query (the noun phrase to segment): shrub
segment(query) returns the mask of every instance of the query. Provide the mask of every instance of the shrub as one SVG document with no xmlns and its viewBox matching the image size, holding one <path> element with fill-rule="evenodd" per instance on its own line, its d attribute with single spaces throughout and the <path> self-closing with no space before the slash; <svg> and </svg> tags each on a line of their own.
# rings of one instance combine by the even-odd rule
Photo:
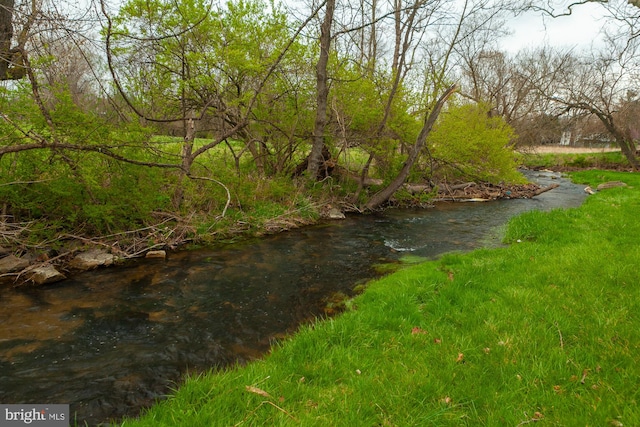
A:
<svg viewBox="0 0 640 427">
<path fill-rule="evenodd" d="M 434 128 L 428 139 L 432 155 L 440 166 L 438 172 L 439 176 L 448 180 L 463 179 L 475 179 L 492 183 L 507 182 L 522 182 L 524 178 L 517 172 L 516 158 L 513 149 L 512 141 L 514 137 L 514 130 L 500 117 L 491 117 L 489 113 L 489 106 L 481 104 L 467 104 L 465 105 L 453 105 L 447 111 L 442 113 L 439 121 Z"/>
</svg>

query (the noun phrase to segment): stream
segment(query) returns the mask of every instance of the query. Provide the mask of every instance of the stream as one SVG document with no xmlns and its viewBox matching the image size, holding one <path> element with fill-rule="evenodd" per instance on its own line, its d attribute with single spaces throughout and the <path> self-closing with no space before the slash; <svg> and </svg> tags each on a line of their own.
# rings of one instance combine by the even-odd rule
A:
<svg viewBox="0 0 640 427">
<path fill-rule="evenodd" d="M 543 186 L 556 182 L 561 186 L 534 198 L 478 203 L 448 203 L 425 209 L 399 209 L 311 226 L 252 241 L 206 249 L 171 253 L 166 260 L 139 260 L 120 267 L 95 270 L 52 285 L 37 287 L 3 288 L 0 297 L 0 404 L 27 403 L 70 404 L 72 420 L 80 424 L 99 425 L 128 416 L 135 416 L 176 387 L 184 374 L 246 362 L 260 357 L 268 351 L 272 342 L 293 332 L 303 323 L 336 312 L 339 301 L 356 293 L 355 288 L 382 274 L 377 266 L 397 262 L 406 255 L 432 258 L 449 251 L 466 251 L 483 246 L 500 246 L 499 228 L 515 215 L 532 209 L 544 210 L 579 206 L 586 196 L 582 187 L 552 173 L 531 172 L 529 178 Z"/>
</svg>

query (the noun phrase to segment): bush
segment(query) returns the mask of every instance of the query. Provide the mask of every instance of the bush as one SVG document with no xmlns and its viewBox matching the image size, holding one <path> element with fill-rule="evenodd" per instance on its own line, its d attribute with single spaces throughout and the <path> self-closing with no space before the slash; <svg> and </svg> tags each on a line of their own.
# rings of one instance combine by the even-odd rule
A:
<svg viewBox="0 0 640 427">
<path fill-rule="evenodd" d="M 500 117 L 490 117 L 489 112 L 489 107 L 481 104 L 468 104 L 464 105 L 452 105 L 447 111 L 442 113 L 440 119 L 429 136 L 428 140 L 431 152 L 436 161 L 440 165 L 436 175 L 447 180 L 466 179 L 474 179 L 492 183 L 509 182 L 522 182 L 523 178 L 517 171 L 517 165 L 512 143 L 514 136 L 514 130 Z"/>
</svg>

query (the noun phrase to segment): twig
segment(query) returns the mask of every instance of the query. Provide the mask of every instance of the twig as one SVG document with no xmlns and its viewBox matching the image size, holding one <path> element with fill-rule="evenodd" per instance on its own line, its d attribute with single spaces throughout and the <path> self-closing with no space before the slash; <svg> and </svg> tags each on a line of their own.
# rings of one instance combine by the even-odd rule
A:
<svg viewBox="0 0 640 427">
<path fill-rule="evenodd" d="M 527 424 L 540 421 L 544 418 L 543 414 L 539 412 L 535 412 L 533 417 L 527 420 L 525 420 L 519 423 L 516 427 L 518 427 Z M 527 416 L 526 412 L 524 415 Z"/>
<path fill-rule="evenodd" d="M 43 180 L 23 181 L 17 181 L 1 184 L 0 183 L 0 187 L 5 186 L 23 184 L 31 184 L 45 182 L 51 181 L 54 179 L 43 179 Z"/>
<path fill-rule="evenodd" d="M 59 238 L 69 238 L 82 241 L 82 242 L 89 243 L 95 245 L 102 246 L 106 247 L 110 249 L 114 249 L 118 250 L 112 245 L 92 239 L 86 238 L 83 237 L 70 234 L 64 234 L 59 236 L 61 237 Z M 108 237 L 110 236 L 105 236 L 98 239 L 102 239 Z"/>
<path fill-rule="evenodd" d="M 558 325 L 557 322 L 554 322 L 554 326 L 555 325 L 559 335 L 560 344 L 560 348 L 563 349 L 564 349 L 564 345 L 563 338 L 562 334 Z"/>
<path fill-rule="evenodd" d="M 221 215 L 221 217 L 225 217 L 226 213 L 227 210 L 231 202 L 231 195 L 230 191 L 227 186 L 226 186 L 221 182 L 217 180 L 212 178 L 189 175 L 190 178 L 195 179 L 202 180 L 211 181 L 216 183 L 224 188 L 227 194 L 227 201 Z"/>
<path fill-rule="evenodd" d="M 144 249 L 131 254 L 125 255 L 125 258 L 134 258 L 143 253 L 153 249 L 166 246 L 166 244 L 164 243 L 154 244 L 153 246 L 144 248 Z"/>
<path fill-rule="evenodd" d="M 69 238 L 78 240 L 93 245 L 104 247 L 109 249 L 125 259 L 134 258 L 147 251 L 157 248 L 167 246 L 171 247 L 177 243 L 184 241 L 185 229 L 181 229 L 177 227 L 169 229 L 168 227 L 160 228 L 163 224 L 173 220 L 182 221 L 182 219 L 173 215 L 171 215 L 158 224 L 137 229 L 93 238 L 87 238 L 80 236 L 69 234 L 60 235 L 59 238 Z M 156 241 L 160 240 L 162 241 L 149 247 L 148 244 L 152 238 Z M 121 237 L 128 239 L 125 243 L 117 239 Z M 145 247 L 140 249 L 141 245 Z M 147 232 L 143 235 L 140 233 Z"/>
<path fill-rule="evenodd" d="M 97 239 L 105 239 L 113 237 L 133 234 L 152 229 L 156 229 L 160 226 L 172 220 L 176 220 L 175 216 L 164 220 L 157 224 L 141 228 L 134 230 L 130 230 L 122 232 L 97 237 Z M 76 236 L 69 235 L 69 237 L 76 238 Z"/>
<path fill-rule="evenodd" d="M 53 262 L 59 259 L 67 256 L 77 250 L 70 250 L 45 261 L 33 264 L 26 267 L 22 270 L 16 273 L 11 273 L 0 276 L 0 277 L 14 275 L 16 276 L 14 281 L 18 281 L 18 280 L 22 275 L 42 266 Z"/>
</svg>

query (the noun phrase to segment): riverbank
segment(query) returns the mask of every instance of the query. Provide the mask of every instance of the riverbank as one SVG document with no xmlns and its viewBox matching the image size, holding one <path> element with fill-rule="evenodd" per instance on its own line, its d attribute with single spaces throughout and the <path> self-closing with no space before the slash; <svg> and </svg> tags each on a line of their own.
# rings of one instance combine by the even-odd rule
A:
<svg viewBox="0 0 640 427">
<path fill-rule="evenodd" d="M 168 252 L 190 246 L 207 245 L 276 233 L 330 219 L 339 219 L 347 212 L 358 212 L 357 206 L 351 202 L 342 184 L 326 185 L 306 196 L 307 191 L 297 187 L 303 183 L 277 181 L 256 183 L 254 188 L 242 190 L 251 202 L 238 200 L 236 206 L 228 200 L 221 214 L 213 215 L 207 211 L 194 210 L 187 216 L 170 211 L 152 210 L 139 228 L 128 226 L 125 230 L 104 235 L 98 233 L 85 223 L 79 225 L 79 229 L 44 218 L 40 220 L 12 223 L 4 216 L 0 217 L 0 284 L 16 286 L 34 284 L 39 285 L 63 280 L 88 269 L 121 264 L 127 260 L 143 257 L 165 257 Z M 480 201 L 516 198 L 531 198 L 552 188 L 542 188 L 534 184 L 491 184 L 479 182 L 443 182 L 436 186 L 425 184 L 406 184 L 392 199 L 391 204 L 397 206 L 426 206 L 442 201 Z M 619 150 L 556 147 L 534 147 L 522 151 L 520 162 L 525 168 L 546 169 L 565 172 L 595 167 L 614 170 L 627 170 L 624 160 Z M 131 206 L 121 210 L 116 216 L 126 217 L 131 210 Z"/>
<path fill-rule="evenodd" d="M 411 267 L 371 284 L 362 295 L 349 302 L 347 311 L 339 317 L 302 328 L 296 335 L 276 345 L 269 356 L 247 366 L 194 377 L 182 384 L 176 393 L 137 420 L 125 420 L 123 426 L 238 425 L 522 425 L 539 421 L 554 425 L 639 425 L 640 412 L 636 403 L 640 333 L 638 274 L 635 267 L 640 251 L 636 241 L 640 228 L 636 216 L 640 202 L 640 178 L 637 174 L 591 171 L 576 174 L 574 179 L 594 187 L 605 181 L 625 181 L 629 186 L 604 190 L 590 197 L 582 208 L 541 213 L 531 212 L 511 221 L 506 237 L 508 247 L 446 256 L 439 260 Z"/>
<path fill-rule="evenodd" d="M 339 197 L 323 194 L 315 202 L 307 204 L 304 209 L 276 210 L 277 215 L 267 212 L 261 217 L 253 217 L 251 224 L 244 218 L 230 221 L 221 217 L 218 223 L 204 230 L 199 230 L 201 219 L 185 218 L 169 213 L 155 213 L 159 223 L 139 229 L 102 236 L 85 236 L 62 232 L 52 241 L 30 246 L 27 242 L 29 230 L 16 224 L 0 223 L 0 232 L 13 238 L 12 246 L 0 246 L 0 284 L 10 284 L 17 286 L 33 284 L 40 285 L 58 282 L 87 270 L 118 265 L 135 258 L 165 258 L 169 252 L 181 249 L 188 245 L 210 245 L 228 240 L 248 238 L 281 232 L 326 220 L 342 220 L 346 212 L 359 212 L 356 206 Z M 534 183 L 522 184 L 497 184 L 467 182 L 451 184 L 443 183 L 436 187 L 426 185 L 406 184 L 391 201 L 390 206 L 423 207 L 439 202 L 472 202 L 502 199 L 531 198 L 555 187 L 543 188 Z"/>
</svg>

